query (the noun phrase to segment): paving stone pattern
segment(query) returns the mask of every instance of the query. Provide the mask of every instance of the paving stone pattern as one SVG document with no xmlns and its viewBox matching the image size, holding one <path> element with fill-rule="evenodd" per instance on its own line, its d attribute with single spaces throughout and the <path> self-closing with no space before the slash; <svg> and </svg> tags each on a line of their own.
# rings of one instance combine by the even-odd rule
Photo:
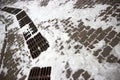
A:
<svg viewBox="0 0 120 80">
<path fill-rule="evenodd" d="M 117 20 L 118 21 L 120 21 L 120 13 L 119 15 L 120 11 L 120 7 L 119 9 L 120 3 L 120 1 L 119 3 L 113 4 L 112 5 L 112 6 L 107 7 L 105 10 L 101 11 L 100 15 L 97 17 L 102 17 L 101 20 L 106 22 L 111 20 L 108 19 L 110 19 L 109 16 L 115 17 Z M 116 24 L 119 25 L 119 23 Z M 120 0 L 118 0 L 119 2 Z"/>
<path fill-rule="evenodd" d="M 30 51 L 32 58 L 37 58 L 40 54 L 42 52 L 46 50 L 47 50 L 47 49 L 49 46 L 48 41 L 42 36 L 40 32 L 38 32 L 38 30 L 31 19 L 29 17 L 24 10 L 19 9 L 15 8 L 8 7 L 4 7 L 2 10 L 12 14 L 15 14 L 18 21 L 20 25 L 20 28 L 25 27 L 25 25 L 28 25 L 29 27 L 26 32 L 23 32 L 23 35 L 28 45 L 28 47 L 30 50 Z M 33 37 L 31 37 L 32 35 L 36 35 Z M 36 33 L 38 34 L 35 34 Z"/>
<path fill-rule="evenodd" d="M 50 80 L 51 71 L 51 67 L 43 67 L 41 68 L 37 67 L 33 67 L 30 72 L 28 79 L 29 80 Z"/>
<path fill-rule="evenodd" d="M 93 52 L 95 53 L 93 55 L 97 57 L 99 62 L 100 62 L 101 64 L 102 60 L 107 59 L 107 62 L 113 63 L 114 62 L 119 62 L 119 60 L 115 56 L 110 54 L 110 53 L 115 46 L 120 42 L 120 33 L 118 33 L 115 31 L 114 31 L 113 27 L 108 27 L 108 28 L 104 30 L 101 28 L 99 28 L 96 30 L 92 28 L 91 29 L 88 25 L 87 27 L 80 23 L 78 26 L 79 28 L 75 30 L 75 32 L 72 36 L 71 34 L 71 38 L 75 40 L 80 42 L 81 43 L 89 50 L 91 50 L 95 48 L 95 47 L 94 45 L 98 43 L 102 40 L 106 42 L 104 43 L 106 43 L 104 47 Z"/>
<path fill-rule="evenodd" d="M 84 69 L 80 69 L 78 70 L 72 74 L 73 80 L 79 80 L 77 79 L 81 76 L 82 79 L 87 80 L 92 80 L 91 75 L 87 72 L 89 71 L 85 71 Z"/>
<path fill-rule="evenodd" d="M 113 6 L 115 4 L 119 4 L 120 2 L 120 0 L 76 0 L 78 1 L 74 4 L 74 8 L 81 8 L 79 9 L 84 8 L 88 8 L 89 7 L 90 8 L 94 6 L 96 4 L 101 4 L 105 5 L 103 4 L 108 4 Z"/>
</svg>

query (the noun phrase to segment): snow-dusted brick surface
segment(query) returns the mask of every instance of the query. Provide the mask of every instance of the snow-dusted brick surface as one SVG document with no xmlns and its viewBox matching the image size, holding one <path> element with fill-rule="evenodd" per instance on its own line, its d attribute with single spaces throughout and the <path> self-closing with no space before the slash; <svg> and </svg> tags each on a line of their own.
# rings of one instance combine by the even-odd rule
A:
<svg viewBox="0 0 120 80">
<path fill-rule="evenodd" d="M 0 65 L 0 79 L 5 80 L 28 80 L 30 70 L 34 67 L 44 67 L 51 66 L 52 68 L 50 78 L 51 76 L 51 80 L 119 80 L 120 78 L 120 22 L 120 16 L 119 14 L 120 10 L 120 6 L 119 1 L 113 1 L 109 2 L 109 0 L 104 1 L 100 0 L 91 0 L 87 1 L 83 0 L 31 0 L 27 1 L 23 0 L 18 0 L 17 2 L 3 5 L 1 8 L 5 6 L 17 8 L 24 10 L 36 26 L 39 32 L 45 37 L 49 44 L 48 49 L 40 54 L 37 58 L 33 59 L 30 54 L 26 41 L 23 36 L 23 32 L 26 30 L 28 25 L 23 26 L 25 27 L 20 28 L 19 22 L 17 20 L 16 16 L 0 10 Z M 31 36 L 34 37 L 34 35 Z"/>
</svg>

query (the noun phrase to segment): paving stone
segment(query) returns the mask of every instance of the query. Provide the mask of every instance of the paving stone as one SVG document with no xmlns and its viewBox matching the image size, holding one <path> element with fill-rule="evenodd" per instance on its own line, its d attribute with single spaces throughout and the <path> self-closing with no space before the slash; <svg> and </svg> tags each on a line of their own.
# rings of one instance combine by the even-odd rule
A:
<svg viewBox="0 0 120 80">
<path fill-rule="evenodd" d="M 71 37 L 71 38 L 76 40 L 76 42 L 79 38 L 78 39 L 79 33 L 80 32 L 75 32 Z"/>
<path fill-rule="evenodd" d="M 89 30 L 90 28 L 90 26 L 85 27 L 86 30 Z"/>
<path fill-rule="evenodd" d="M 88 80 L 91 76 L 86 70 L 85 73 L 82 74 L 82 75 L 84 79 L 84 80 Z"/>
<path fill-rule="evenodd" d="M 92 45 L 87 46 L 91 49 L 96 48 Z"/>
<path fill-rule="evenodd" d="M 86 41 L 83 43 L 86 48 L 89 44 L 89 43 L 90 42 Z"/>
<path fill-rule="evenodd" d="M 88 38 L 86 34 L 85 36 L 83 36 L 80 40 L 81 43 L 84 43 L 87 38 Z"/>
<path fill-rule="evenodd" d="M 108 11 L 113 7 L 110 6 L 106 8 L 106 11 Z"/>
<path fill-rule="evenodd" d="M 94 55 L 93 53 L 94 56 L 98 56 L 99 54 L 102 50 L 100 49 L 96 50 L 98 51 L 94 51 Z"/>
<path fill-rule="evenodd" d="M 104 16 L 103 15 L 107 12 L 103 11 L 105 12 L 101 12 L 99 16 L 98 17 Z"/>
<path fill-rule="evenodd" d="M 104 40 L 106 44 L 110 42 L 110 41 L 106 36 Z"/>
<path fill-rule="evenodd" d="M 83 38 L 81 37 L 86 36 L 87 31 L 83 30 L 85 31 L 80 32 L 78 36 L 78 37 Z"/>
<path fill-rule="evenodd" d="M 81 45 L 75 45 L 74 47 L 75 49 L 79 49 L 79 46 Z"/>
<path fill-rule="evenodd" d="M 116 62 L 120 64 L 120 60 L 119 60 Z"/>
<path fill-rule="evenodd" d="M 27 12 L 24 11 L 20 12 L 20 13 L 16 15 L 17 20 L 19 20 L 28 15 L 25 13 Z"/>
<path fill-rule="evenodd" d="M 117 15 L 117 13 L 114 13 L 110 16 L 116 17 Z"/>
<path fill-rule="evenodd" d="M 114 31 L 112 31 L 108 34 L 107 38 L 110 40 L 118 33 Z"/>
<path fill-rule="evenodd" d="M 71 69 L 67 69 L 66 73 L 66 77 L 69 78 L 70 78 L 72 71 Z"/>
<path fill-rule="evenodd" d="M 80 25 L 82 26 L 78 25 L 78 31 L 80 32 L 86 27 L 82 25 Z"/>
<path fill-rule="evenodd" d="M 104 48 L 102 53 L 101 53 L 103 57 L 107 57 L 110 53 L 112 49 L 110 46 L 108 46 Z"/>
<path fill-rule="evenodd" d="M 113 27 L 109 27 L 103 31 L 106 33 L 107 34 L 111 31 Z"/>
<path fill-rule="evenodd" d="M 117 62 L 117 57 L 113 56 L 115 55 L 111 55 L 109 56 L 108 56 L 106 61 L 110 63 L 114 63 Z"/>
<path fill-rule="evenodd" d="M 93 28 L 91 29 L 87 32 L 88 37 L 89 36 L 95 31 Z"/>
<path fill-rule="evenodd" d="M 100 34 L 97 38 L 97 40 L 101 41 L 106 35 L 103 31 L 101 34 L 100 32 Z"/>
<path fill-rule="evenodd" d="M 111 46 L 114 47 L 119 43 L 120 39 L 117 37 L 115 37 L 110 43 Z"/>
<path fill-rule="evenodd" d="M 98 40 L 94 39 L 93 44 L 92 42 L 93 45 L 98 43 Z"/>
<path fill-rule="evenodd" d="M 97 58 L 99 63 L 103 63 L 102 62 L 104 59 L 100 54 Z"/>
<path fill-rule="evenodd" d="M 120 21 L 120 17 L 117 17 L 117 21 Z"/>
<path fill-rule="evenodd" d="M 87 42 L 92 42 L 97 36 L 94 32 L 87 40 L 89 41 Z"/>
<path fill-rule="evenodd" d="M 77 80 L 78 78 L 84 71 L 83 69 L 80 69 L 74 73 L 73 74 L 72 76 L 74 80 Z"/>
<path fill-rule="evenodd" d="M 120 39 L 120 31 L 117 35 Z"/>
<path fill-rule="evenodd" d="M 102 27 L 98 28 L 95 32 L 97 35 L 101 33 L 102 32 L 102 28 L 100 28 Z"/>
</svg>

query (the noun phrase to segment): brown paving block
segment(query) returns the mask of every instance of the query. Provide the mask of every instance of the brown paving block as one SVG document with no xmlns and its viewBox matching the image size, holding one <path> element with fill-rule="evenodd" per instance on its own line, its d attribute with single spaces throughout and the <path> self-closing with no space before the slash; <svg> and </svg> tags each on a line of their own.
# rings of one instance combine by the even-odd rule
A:
<svg viewBox="0 0 120 80">
<path fill-rule="evenodd" d="M 106 33 L 107 34 L 111 31 L 113 27 L 109 27 L 103 31 Z"/>
<path fill-rule="evenodd" d="M 95 39 L 92 44 L 97 44 L 98 42 L 99 41 Z"/>
<path fill-rule="evenodd" d="M 80 69 L 74 73 L 73 74 L 72 76 L 74 80 L 77 80 L 78 78 L 84 71 L 83 69 Z"/>
<path fill-rule="evenodd" d="M 117 21 L 120 21 L 120 17 L 117 17 Z"/>
<path fill-rule="evenodd" d="M 118 9 L 115 11 L 120 13 L 120 9 Z"/>
<path fill-rule="evenodd" d="M 120 39 L 120 31 L 117 35 Z"/>
<path fill-rule="evenodd" d="M 97 36 L 94 32 L 87 40 L 88 42 L 92 42 Z"/>
<path fill-rule="evenodd" d="M 87 32 L 88 37 L 89 36 L 95 31 L 93 28 L 91 29 Z"/>
<path fill-rule="evenodd" d="M 120 59 L 116 62 L 120 64 Z"/>
<path fill-rule="evenodd" d="M 110 6 L 106 8 L 106 11 L 108 11 L 113 7 Z"/>
<path fill-rule="evenodd" d="M 84 80 L 88 80 L 91 76 L 86 70 L 82 75 L 84 79 Z"/>
<path fill-rule="evenodd" d="M 78 39 L 79 32 L 75 32 L 71 37 L 73 39 L 78 40 L 79 38 Z"/>
<path fill-rule="evenodd" d="M 92 44 L 88 46 L 90 49 L 96 48 L 92 45 Z"/>
<path fill-rule="evenodd" d="M 114 47 L 120 42 L 120 39 L 117 37 L 115 37 L 110 43 L 111 46 Z"/>
<path fill-rule="evenodd" d="M 66 77 L 69 78 L 70 78 L 72 71 L 71 69 L 67 69 L 66 72 Z"/>
<path fill-rule="evenodd" d="M 103 32 L 101 33 L 100 34 L 97 38 L 98 41 L 100 41 L 107 35 Z"/>
<path fill-rule="evenodd" d="M 106 44 L 111 41 L 109 40 L 106 36 L 104 40 Z"/>
<path fill-rule="evenodd" d="M 101 21 L 105 21 L 109 16 L 105 15 L 101 20 Z"/>
<path fill-rule="evenodd" d="M 78 25 L 78 31 L 81 32 L 85 27 L 86 26 L 80 25 Z"/>
<path fill-rule="evenodd" d="M 79 33 L 78 37 L 81 38 L 84 36 L 86 36 L 87 31 L 83 30 L 83 31 Z"/>
<path fill-rule="evenodd" d="M 104 57 L 107 57 L 110 53 L 112 49 L 110 46 L 108 46 L 104 48 L 102 53 L 100 54 Z"/>
<path fill-rule="evenodd" d="M 90 28 L 90 26 L 85 27 L 86 30 L 89 30 Z"/>
<path fill-rule="evenodd" d="M 102 62 L 104 59 L 100 54 L 97 58 L 99 63 L 103 63 Z"/>
<path fill-rule="evenodd" d="M 96 50 L 98 51 L 94 51 L 94 55 L 93 53 L 94 56 L 98 56 L 99 54 L 102 50 L 100 49 Z"/>
<path fill-rule="evenodd" d="M 118 15 L 115 17 L 120 18 L 120 14 L 116 14 Z"/>
<path fill-rule="evenodd" d="M 82 44 L 86 47 L 90 44 L 88 43 L 90 42 L 86 41 Z"/>
<path fill-rule="evenodd" d="M 106 61 L 110 63 L 114 63 L 117 62 L 117 57 L 113 56 L 115 55 L 111 55 L 109 56 L 108 56 Z"/>
<path fill-rule="evenodd" d="M 116 17 L 117 15 L 117 13 L 114 13 L 110 16 Z"/>
<path fill-rule="evenodd" d="M 79 41 L 82 43 L 84 43 L 87 38 L 88 38 L 86 34 L 85 36 L 82 37 Z"/>
<path fill-rule="evenodd" d="M 80 45 L 75 45 L 74 47 L 75 49 L 79 49 Z"/>
<path fill-rule="evenodd" d="M 110 41 L 117 33 L 116 31 L 111 31 L 107 36 L 107 37 Z"/>
<path fill-rule="evenodd" d="M 98 17 L 104 16 L 103 15 L 107 12 L 103 11 L 105 12 L 101 12 L 99 16 Z"/>
<path fill-rule="evenodd" d="M 102 28 L 100 28 L 102 27 L 98 28 L 95 32 L 97 35 L 101 33 L 102 32 Z"/>
</svg>

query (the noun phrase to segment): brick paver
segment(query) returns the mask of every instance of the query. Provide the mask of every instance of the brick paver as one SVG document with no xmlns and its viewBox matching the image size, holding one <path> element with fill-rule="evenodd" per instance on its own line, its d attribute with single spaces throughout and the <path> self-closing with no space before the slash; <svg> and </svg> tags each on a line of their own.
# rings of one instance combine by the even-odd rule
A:
<svg viewBox="0 0 120 80">
<path fill-rule="evenodd" d="M 74 32 L 76 32 L 72 35 L 71 36 L 73 37 L 70 37 L 76 41 L 80 42 L 81 43 L 87 48 L 89 48 L 89 50 L 96 48 L 94 46 L 94 44 L 98 44 L 100 42 L 98 41 L 104 40 L 105 42 L 106 47 L 104 47 L 95 51 L 94 51 L 93 55 L 97 57 L 99 62 L 100 62 L 101 64 L 102 60 L 106 60 L 105 57 L 107 57 L 107 62 L 109 62 L 108 58 L 110 54 L 110 53 L 115 46 L 120 42 L 120 33 L 118 33 L 115 31 L 114 31 L 113 27 L 108 27 L 108 28 L 104 30 L 101 28 L 96 29 L 96 30 L 92 28 L 84 26 L 85 25 L 81 24 L 82 22 L 78 25 L 78 29 L 74 29 L 73 33 Z M 74 37 L 72 36 L 76 36 L 76 38 Z"/>
</svg>

